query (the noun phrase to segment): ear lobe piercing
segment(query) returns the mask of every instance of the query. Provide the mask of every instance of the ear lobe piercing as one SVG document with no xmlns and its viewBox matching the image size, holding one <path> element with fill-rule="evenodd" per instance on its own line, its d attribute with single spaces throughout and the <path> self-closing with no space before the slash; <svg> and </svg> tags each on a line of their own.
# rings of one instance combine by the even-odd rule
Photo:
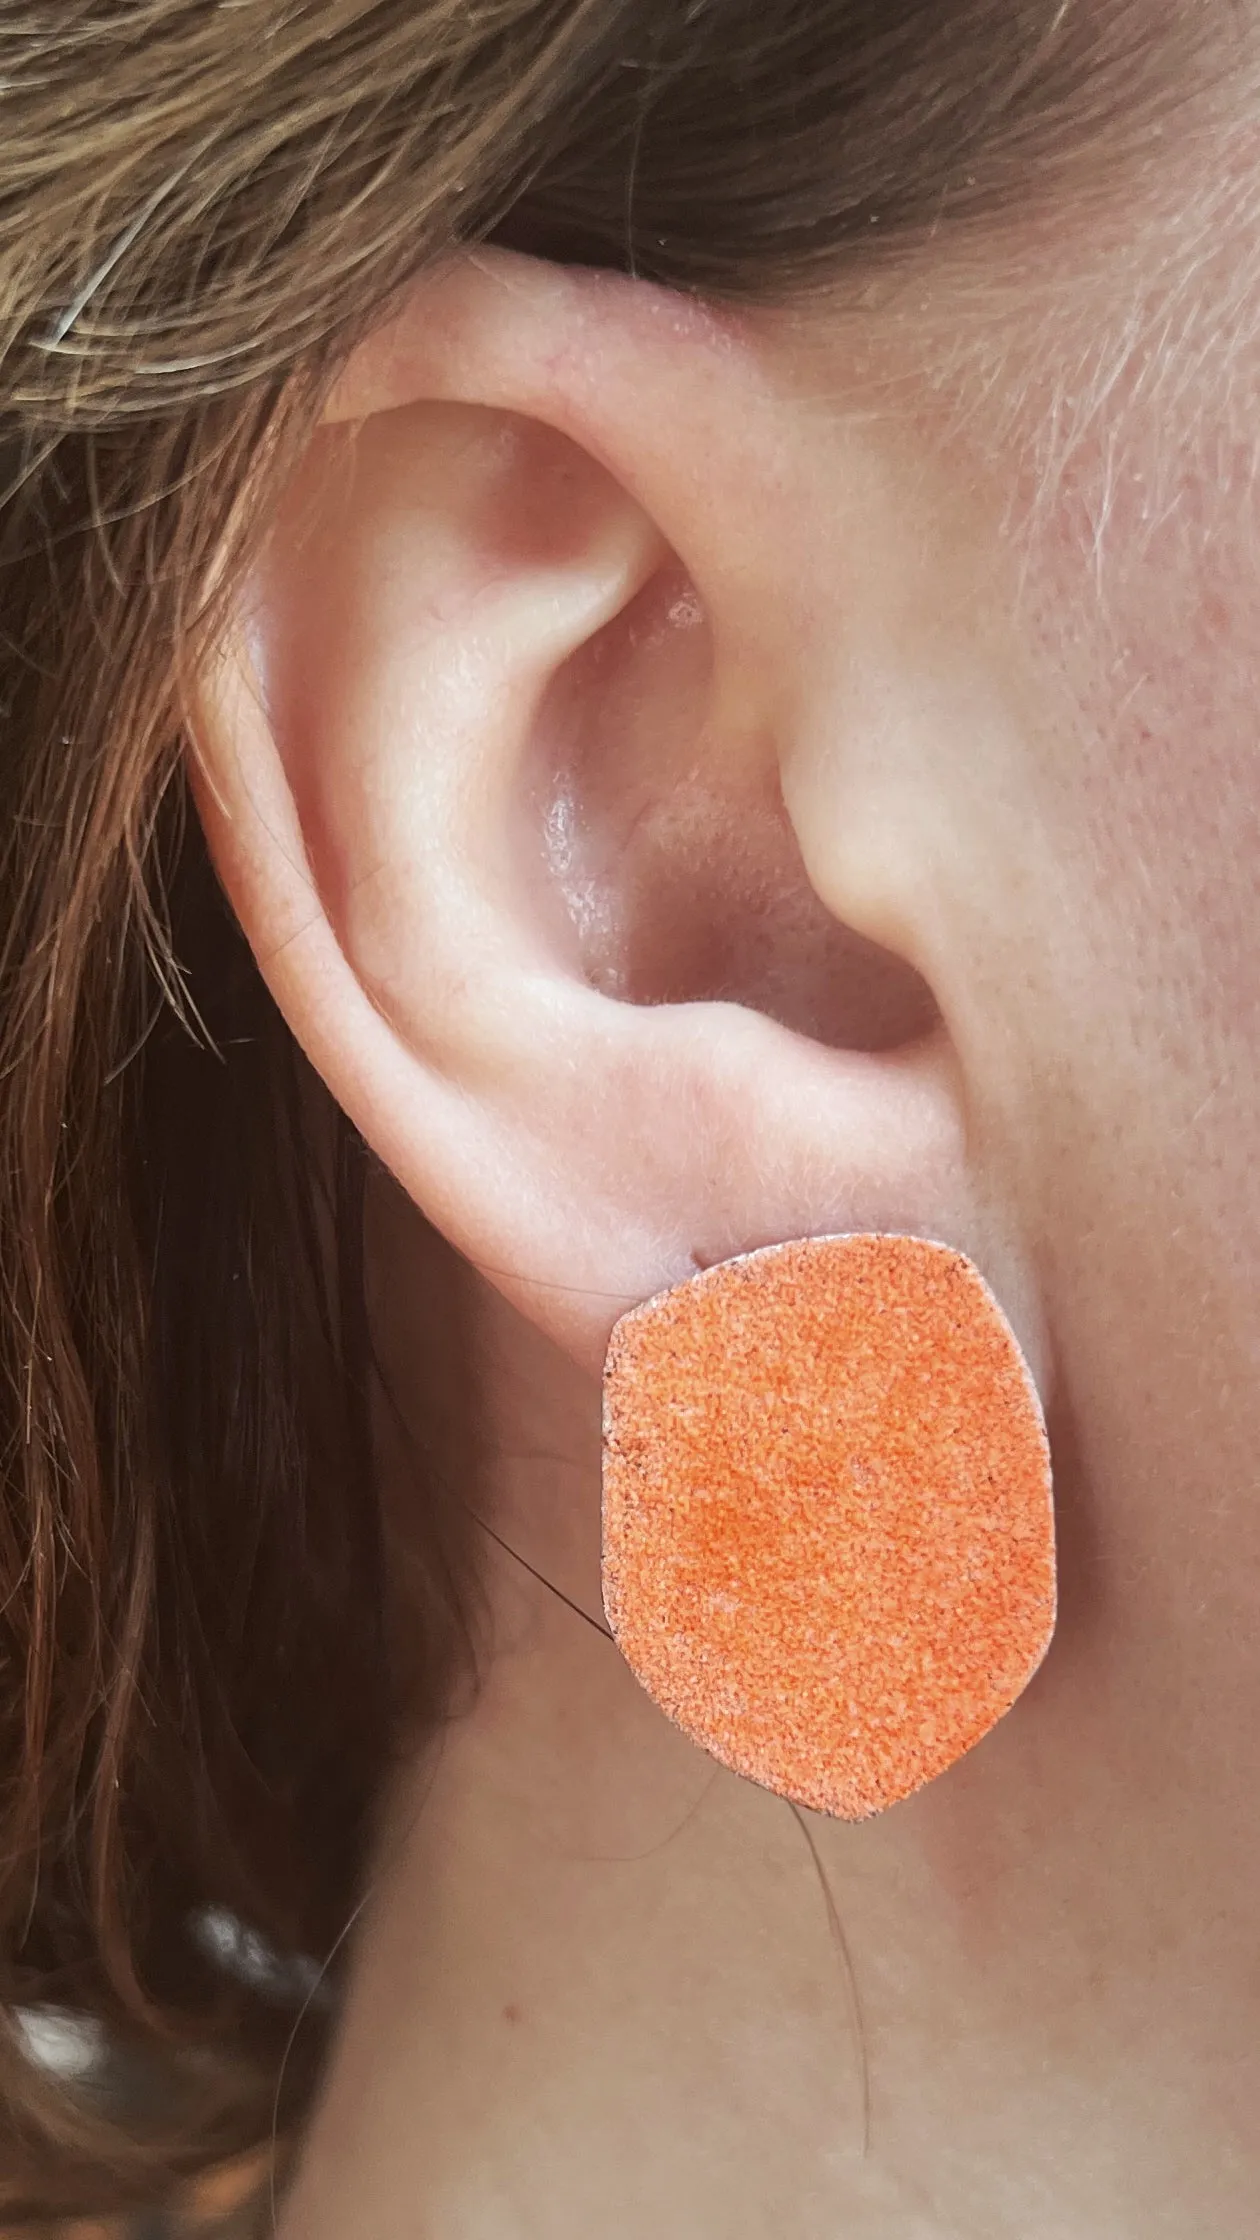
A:
<svg viewBox="0 0 1260 2240">
<path fill-rule="evenodd" d="M 639 1681 L 676 1724 L 727 1766 L 802 1805 L 858 1820 L 909 1796 L 975 1745 L 1017 1698 L 1044 1657 L 1055 1623 L 1056 1593 L 1050 1458 L 1038 1392 L 1012 1330 L 977 1267 L 961 1253 L 925 1237 L 866 1233 L 790 1241 L 723 1262 L 624 1314 L 611 1332 L 603 1384 L 603 1593 L 610 1627 Z"/>
</svg>

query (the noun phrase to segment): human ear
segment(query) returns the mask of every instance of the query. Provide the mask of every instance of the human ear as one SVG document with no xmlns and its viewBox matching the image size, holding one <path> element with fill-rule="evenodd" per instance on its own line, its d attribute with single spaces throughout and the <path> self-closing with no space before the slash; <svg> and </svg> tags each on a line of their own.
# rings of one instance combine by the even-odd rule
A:
<svg viewBox="0 0 1260 2240">
<path fill-rule="evenodd" d="M 635 282 L 494 253 L 426 280 L 347 368 L 209 676 L 197 712 L 198 796 L 218 869 L 279 1006 L 346 1113 L 432 1221 L 550 1336 L 595 1369 L 620 1309 L 724 1257 L 787 1237 L 862 1229 L 913 1230 L 967 1250 L 996 1286 L 1036 1370 L 1045 1349 L 1012 1213 L 968 1153 L 966 1070 L 936 981 L 951 890 L 976 878 L 947 780 L 958 729 L 1001 702 L 989 633 L 974 625 L 962 653 L 950 621 L 960 597 L 942 504 L 901 423 L 803 408 L 756 323 L 712 315 Z"/>
</svg>

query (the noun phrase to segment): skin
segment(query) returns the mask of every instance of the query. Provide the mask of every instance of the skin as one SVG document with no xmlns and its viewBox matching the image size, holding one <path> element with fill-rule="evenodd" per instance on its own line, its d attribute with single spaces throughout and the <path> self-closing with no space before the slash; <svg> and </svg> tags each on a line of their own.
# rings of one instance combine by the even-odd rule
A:
<svg viewBox="0 0 1260 2240">
<path fill-rule="evenodd" d="M 282 2240 L 784 2234 L 878 2240 L 1238 2240 L 1255 2228 L 1260 1983 L 1256 1947 L 1260 1161 L 1255 427 L 1260 424 L 1260 265 L 1245 125 L 1217 113 L 1122 188 L 890 271 L 862 299 L 716 318 L 629 282 L 486 255 L 425 283 L 352 363 L 205 698 L 199 728 L 201 807 L 227 889 L 292 1026 L 387 1168 L 375 1220 L 383 1344 L 406 1405 L 458 1266 L 481 1432 L 469 1499 L 576 1611 L 489 1542 L 480 1685 L 434 1748 L 409 1750 L 387 1800 L 336 2059 L 281 2222 Z M 938 1234 L 976 1258 L 1009 1313 L 1043 1393 L 1055 1456 L 1062 1620 L 1042 1673 L 991 1737 L 919 1797 L 860 1827 L 815 1820 L 711 1767 L 651 1706 L 598 1629 L 599 1363 L 616 1313 L 703 1263 L 782 1237 L 873 1226 Z M 415 1495 L 400 1461 L 388 1490 L 402 1584 Z"/>
</svg>

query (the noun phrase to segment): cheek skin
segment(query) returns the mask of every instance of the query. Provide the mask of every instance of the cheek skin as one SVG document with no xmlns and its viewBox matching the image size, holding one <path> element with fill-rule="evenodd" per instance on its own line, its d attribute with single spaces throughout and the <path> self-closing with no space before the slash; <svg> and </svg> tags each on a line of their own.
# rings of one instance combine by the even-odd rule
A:
<svg viewBox="0 0 1260 2240">
<path fill-rule="evenodd" d="M 1048 713 L 1031 768 L 1032 846 L 1042 870 L 1042 962 L 1027 1025 L 1022 1185 L 1039 1210 L 1040 1258 L 1078 1474 L 1067 1531 L 1080 1553 L 1065 1595 L 1081 1618 L 1082 1728 L 1111 1767 L 1115 1795 L 1147 1830 L 1142 1882 L 1195 1889 L 1196 1936 L 1210 1937 L 1213 1889 L 1238 1931 L 1260 1820 L 1255 1621 L 1260 1605 L 1260 1517 L 1254 1463 L 1260 1436 L 1260 920 L 1260 751 L 1255 738 L 1260 632 L 1251 450 L 1234 432 L 1260 401 L 1260 366 L 1223 364 L 1217 412 L 1201 387 L 1183 424 L 1132 401 L 1078 454 L 1029 555 L 1025 614 Z"/>
<path fill-rule="evenodd" d="M 1065 490 L 1057 534 L 1044 549 L 1039 572 L 1041 663 L 1054 671 L 1061 717 L 1041 746 L 1036 781 L 1039 808 L 1056 836 L 1055 861 L 1090 960 L 1087 1004 L 1062 1026 L 1082 1109 L 1113 1128 L 1144 1223 L 1188 1245 L 1195 1232 L 1205 1265 L 1202 1297 L 1229 1294 L 1231 1319 L 1254 1329 L 1257 1251 L 1260 1235 L 1260 991 L 1260 753 L 1256 714 L 1260 669 L 1260 568 L 1252 520 L 1253 462 L 1240 448 L 1208 442 L 1201 420 L 1174 509 L 1153 533 L 1142 515 L 1154 449 L 1178 436 L 1134 420 L 1128 461 L 1109 463 L 1109 523 L 1097 570 L 1087 568 L 1080 534 L 1088 489 Z"/>
<path fill-rule="evenodd" d="M 1214 418 L 1201 388 L 1185 426 L 1129 403 L 1078 450 L 1052 497 L 1025 492 L 1037 529 L 1012 554 L 1014 632 L 1027 666 L 1027 725 L 1005 780 L 1018 807 L 1017 873 L 957 920 L 963 1051 L 979 1153 L 998 1193 L 1018 1207 L 1051 1331 L 1061 1604 L 1055 1645 L 1019 1709 L 954 1774 L 902 1808 L 926 1867 L 927 1913 L 942 1904 L 964 1966 L 971 2033 L 960 2043 L 949 2003 L 934 2016 L 893 1978 L 868 1988 L 893 2045 L 947 2044 L 976 2109 L 1002 2108 L 1005 2072 L 977 2047 L 1022 2051 L 1021 2107 L 1057 2090 L 1077 2175 L 1103 2199 L 1115 2173 L 1096 2151 L 1099 2106 L 1114 2139 L 1130 2119 L 1143 2144 L 1145 2229 L 1154 2230 L 1200 2148 L 1221 2171 L 1253 2154 L 1256 2057 L 1254 1863 L 1260 1844 L 1260 1499 L 1260 893 L 1259 603 L 1248 452 L 1233 441 L 1246 369 L 1233 362 Z M 897 2142 L 927 2174 L 931 2112 L 918 2102 Z M 1114 2201 L 1114 2230 L 1135 2230 L 1131 2166 Z M 869 1848 L 893 1873 L 906 1865 L 882 1829 Z M 986 828 L 977 816 L 976 890 L 988 876 Z M 1121 2111 L 1129 2065 L 1142 2076 L 1140 2105 Z M 1005 495 L 1017 470 L 992 464 Z"/>
</svg>

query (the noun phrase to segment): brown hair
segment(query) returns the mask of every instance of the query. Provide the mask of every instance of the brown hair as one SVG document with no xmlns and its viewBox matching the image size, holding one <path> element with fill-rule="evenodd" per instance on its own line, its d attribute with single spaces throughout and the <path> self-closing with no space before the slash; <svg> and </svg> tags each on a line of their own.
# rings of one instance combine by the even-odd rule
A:
<svg viewBox="0 0 1260 2240">
<path fill-rule="evenodd" d="M 416 268 L 484 235 L 725 297 L 783 295 L 937 226 L 983 218 L 1141 112 L 1153 9 L 1014 0 L 74 0 L 6 24 L 0 109 L 0 693 L 7 814 L 0 835 L 0 1657 L 0 2005 L 0 2212 L 67 2212 L 156 2199 L 167 2176 L 263 2137 L 270 2124 L 303 1963 L 330 1955 L 352 1908 L 399 1689 L 382 1628 L 382 1527 L 374 1484 L 371 1350 L 362 1273 L 364 1153 L 305 1069 L 223 904 L 184 792 L 183 694 L 339 364 Z M 427 1627 L 409 1680 L 436 1721 L 459 1663 L 466 1568 L 455 1499 L 433 1472 Z M 114 2052 L 106 2071 L 75 2083 L 31 2057 L 30 2016 L 48 2008 L 95 2019 Z M 232 1973 L 207 1948 L 206 1921 L 229 1924 L 266 1963 Z M 317 2002 L 309 2052 L 288 2061 L 283 2123 L 309 2090 L 324 2025 Z"/>
</svg>

